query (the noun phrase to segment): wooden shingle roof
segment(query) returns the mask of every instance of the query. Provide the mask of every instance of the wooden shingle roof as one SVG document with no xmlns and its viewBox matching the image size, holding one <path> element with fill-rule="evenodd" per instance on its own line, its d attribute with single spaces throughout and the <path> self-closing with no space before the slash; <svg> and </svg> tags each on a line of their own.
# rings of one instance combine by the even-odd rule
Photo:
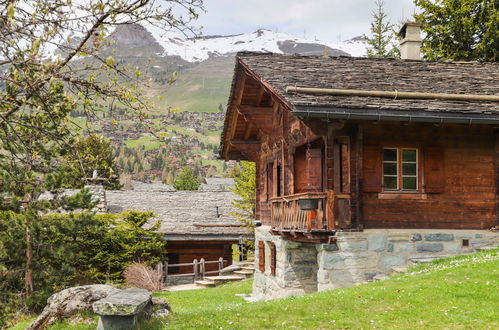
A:
<svg viewBox="0 0 499 330">
<path fill-rule="evenodd" d="M 156 219 L 162 220 L 158 232 L 164 234 L 167 240 L 237 240 L 241 237 L 249 238 L 253 235 L 248 235 L 248 229 L 242 226 L 231 213 L 237 210 L 232 205 L 232 201 L 238 197 L 230 191 L 207 192 L 201 191 L 140 191 L 131 190 L 127 191 L 107 191 L 106 196 L 109 213 L 120 213 L 127 210 L 146 211 L 153 211 Z"/>
<path fill-rule="evenodd" d="M 292 111 L 303 107 L 320 108 L 327 113 L 327 108 L 348 109 L 403 111 L 411 112 L 450 113 L 470 115 L 499 115 L 499 102 L 435 100 L 421 99 L 396 99 L 373 97 L 319 95 L 299 93 L 286 93 L 286 86 L 318 88 L 351 89 L 388 91 L 490 95 L 499 95 L 499 64 L 493 63 L 453 62 L 449 61 L 439 62 L 391 59 L 380 59 L 345 57 L 289 55 L 282 54 L 241 52 L 237 56 L 237 64 L 236 71 L 242 68 L 251 72 L 269 86 L 290 105 Z"/>
</svg>

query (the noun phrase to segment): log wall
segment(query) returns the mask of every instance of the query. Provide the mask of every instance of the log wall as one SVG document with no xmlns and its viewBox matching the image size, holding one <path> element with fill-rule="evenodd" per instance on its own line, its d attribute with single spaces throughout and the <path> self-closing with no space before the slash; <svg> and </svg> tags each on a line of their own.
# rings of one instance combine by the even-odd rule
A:
<svg viewBox="0 0 499 330">
<path fill-rule="evenodd" d="M 425 194 L 426 199 L 381 199 L 378 192 L 363 192 L 362 197 L 362 223 L 365 228 L 388 228 L 483 229 L 497 224 L 496 203 L 496 191 L 497 193 L 495 166 L 496 162 L 496 140 L 492 127 L 488 126 L 447 125 L 437 126 L 426 124 L 412 124 L 406 125 L 362 123 L 364 146 L 375 145 L 390 147 L 407 146 L 422 148 L 429 146 L 439 146 L 443 152 L 444 178 L 445 185 L 442 192 Z M 364 153 L 363 157 L 370 156 Z"/>
<path fill-rule="evenodd" d="M 167 244 L 167 248 L 168 254 L 173 254 L 178 253 L 179 258 L 178 263 L 192 263 L 194 259 L 200 260 L 202 257 L 207 261 L 212 261 L 217 260 L 222 257 L 230 263 L 223 265 L 226 266 L 232 263 L 232 244 L 236 244 L 238 242 L 216 241 L 169 241 Z M 193 273 L 193 266 L 180 266 L 178 270 L 178 274 L 187 273 Z M 206 264 L 206 271 L 218 270 L 218 264 Z"/>
</svg>

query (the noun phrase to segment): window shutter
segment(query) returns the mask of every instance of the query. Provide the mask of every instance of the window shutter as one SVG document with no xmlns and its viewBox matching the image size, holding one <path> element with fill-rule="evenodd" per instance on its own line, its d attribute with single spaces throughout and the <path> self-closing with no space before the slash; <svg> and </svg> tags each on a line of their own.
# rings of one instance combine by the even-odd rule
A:
<svg viewBox="0 0 499 330">
<path fill-rule="evenodd" d="M 321 148 L 313 148 L 308 150 L 304 148 L 296 151 L 294 158 L 294 187 L 295 193 L 309 192 L 322 191 L 322 182 L 323 178 L 322 163 L 322 152 Z"/>
<path fill-rule="evenodd" d="M 307 185 L 307 191 L 322 191 L 322 150 L 319 148 L 310 149 L 306 151 L 307 173 L 308 180 Z"/>
<path fill-rule="evenodd" d="M 265 245 L 263 241 L 259 241 L 258 245 L 259 253 L 259 268 L 260 272 L 265 272 Z"/>
<path fill-rule="evenodd" d="M 270 247 L 271 253 L 271 275 L 274 276 L 276 275 L 276 247 L 274 243 L 271 243 Z"/>
<path fill-rule="evenodd" d="M 444 158 L 444 152 L 443 148 L 439 147 L 428 147 L 424 149 L 424 184 L 425 192 L 430 193 L 440 193 L 444 192 L 445 188 Z"/>
<path fill-rule="evenodd" d="M 380 146 L 366 145 L 363 148 L 363 192 L 382 192 L 382 163 L 383 165 L 382 156 L 382 149 Z"/>
</svg>

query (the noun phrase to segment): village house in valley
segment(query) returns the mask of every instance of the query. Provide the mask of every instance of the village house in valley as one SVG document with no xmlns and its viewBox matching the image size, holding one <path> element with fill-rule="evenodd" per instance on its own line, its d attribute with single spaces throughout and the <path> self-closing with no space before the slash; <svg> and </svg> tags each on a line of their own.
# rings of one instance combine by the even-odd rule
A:
<svg viewBox="0 0 499 330">
<path fill-rule="evenodd" d="M 255 229 L 257 271 L 254 280 L 254 296 L 264 299 L 355 285 L 392 272 L 411 264 L 439 257 L 468 253 L 480 248 L 499 245 L 497 191 L 499 176 L 499 65 L 495 63 L 433 62 L 419 60 L 419 24 L 409 23 L 402 28 L 401 59 L 378 59 L 343 57 L 286 55 L 267 53 L 238 53 L 220 151 L 225 160 L 249 160 L 255 162 L 257 170 L 256 219 L 261 225 Z"/>
</svg>

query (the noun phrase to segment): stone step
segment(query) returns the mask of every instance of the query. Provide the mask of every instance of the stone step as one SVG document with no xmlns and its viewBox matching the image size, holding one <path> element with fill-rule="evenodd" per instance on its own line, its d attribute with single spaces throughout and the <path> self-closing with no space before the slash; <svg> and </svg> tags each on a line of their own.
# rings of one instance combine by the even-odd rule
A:
<svg viewBox="0 0 499 330">
<path fill-rule="evenodd" d="M 216 285 L 217 284 L 213 281 L 205 280 L 199 280 L 194 283 L 198 286 L 207 288 L 210 287 L 215 287 Z"/>
<path fill-rule="evenodd" d="M 237 266 L 242 268 L 245 267 L 254 267 L 254 262 L 239 262 L 234 264 L 237 265 Z"/>
<path fill-rule="evenodd" d="M 254 272 L 255 268 L 252 266 L 245 266 L 240 268 L 242 269 L 240 270 L 244 270 Z"/>
<path fill-rule="evenodd" d="M 435 260 L 443 258 L 442 256 L 437 256 L 439 257 L 421 257 L 411 258 L 410 261 L 412 261 L 414 263 L 421 264 L 425 264 L 433 262 Z"/>
<path fill-rule="evenodd" d="M 391 268 L 394 273 L 402 273 L 407 271 L 408 267 L 404 266 L 396 266 Z"/>
<path fill-rule="evenodd" d="M 476 250 L 483 251 L 488 251 L 493 250 L 499 247 L 493 246 L 479 246 L 481 247 L 477 247 Z"/>
<path fill-rule="evenodd" d="M 207 281 L 211 281 L 215 283 L 215 285 L 216 285 L 227 282 L 235 281 L 239 281 L 245 279 L 245 277 L 232 275 L 234 276 L 226 275 L 228 276 L 205 276 L 204 280 Z"/>
<path fill-rule="evenodd" d="M 243 270 L 239 271 L 234 271 L 234 274 L 238 275 L 243 276 L 246 278 L 248 278 L 252 276 L 253 276 L 253 271 Z"/>
</svg>

